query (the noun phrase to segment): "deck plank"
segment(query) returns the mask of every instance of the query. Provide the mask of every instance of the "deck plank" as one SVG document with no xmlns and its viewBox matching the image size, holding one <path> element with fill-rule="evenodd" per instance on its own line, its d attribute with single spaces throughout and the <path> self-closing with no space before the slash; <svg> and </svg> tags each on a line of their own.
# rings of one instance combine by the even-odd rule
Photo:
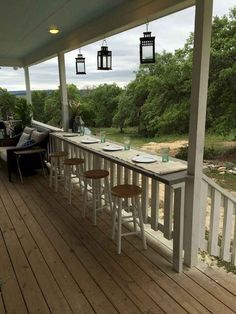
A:
<svg viewBox="0 0 236 314">
<path fill-rule="evenodd" d="M 23 185 L 18 182 L 8 183 L 4 174 L 0 180 L 0 232 L 0 265 L 6 265 L 0 268 L 0 283 L 3 282 L 0 297 L 0 313 L 50 313 L 110 313 L 186 313 L 236 313 L 236 277 L 206 266 L 202 264 L 189 270 L 185 268 L 183 273 L 177 274 L 172 270 L 171 257 L 171 251 L 167 247 L 152 236 L 149 240 L 148 251 L 142 250 L 142 242 L 135 236 L 127 237 L 122 240 L 122 253 L 120 257 L 116 252 L 116 245 L 110 238 L 111 224 L 109 215 L 104 211 L 98 215 L 97 226 L 92 226 L 90 218 L 83 219 L 80 212 L 81 204 L 81 197 L 77 191 L 73 192 L 72 205 L 68 205 L 60 187 L 58 194 L 48 188 L 48 180 L 40 176 L 26 178 Z"/>
<path fill-rule="evenodd" d="M 219 294 L 212 295 L 209 291 L 194 281 L 189 278 L 185 273 L 177 274 L 169 268 L 168 271 L 170 275 L 177 278 L 172 282 L 179 286 L 177 290 L 175 286 L 171 291 L 171 286 L 166 285 L 166 288 L 170 294 L 172 298 L 174 298 L 177 303 L 179 298 L 181 305 L 185 307 L 186 310 L 192 312 L 192 313 L 197 312 L 203 313 L 211 311 L 216 312 L 233 313 L 227 305 L 227 301 L 233 300 L 228 296 L 223 303 L 224 298 L 218 298 Z M 135 237 L 128 237 L 127 242 L 132 240 L 135 244 L 136 250 L 132 250 L 137 256 L 137 249 L 140 250 L 141 241 L 137 241 Z M 72 209 L 72 206 L 68 207 L 66 202 L 64 198 L 60 195 L 56 196 L 59 198 L 59 203 L 64 205 L 67 210 Z M 183 294 L 183 290 L 189 294 L 189 298 L 193 300 L 189 304 L 186 298 L 186 294 L 181 300 L 181 291 Z M 144 270 L 150 272 L 150 267 L 145 262 Z M 140 264 L 141 259 L 139 257 L 132 261 Z M 80 200 L 76 194 L 76 198 L 75 202 L 77 206 Z M 107 224 L 110 230 L 110 218 L 106 214 L 108 220 Z M 79 216 L 80 211 L 78 209 L 74 211 L 75 215 Z M 155 272 L 149 276 L 153 279 L 155 278 Z M 100 228 L 104 231 L 106 229 L 99 223 Z M 44 194 L 47 192 L 47 186 L 45 186 Z M 110 238 L 109 229 L 106 235 Z M 193 301 L 196 297 L 197 299 L 196 303 Z M 134 269 L 135 264 L 133 264 L 132 270 Z M 89 229 L 89 224 L 85 227 Z M 139 276 L 135 276 L 140 279 L 140 273 Z M 141 251 L 145 255 L 145 251 Z M 176 300 L 176 293 L 178 297 Z M 92 232 L 94 234 L 94 228 Z M 220 288 L 218 285 L 218 291 Z M 180 289 L 181 286 L 184 289 Z M 102 239 L 100 242 L 103 243 Z M 82 226 L 84 223 L 82 221 Z M 123 241 L 126 243 L 126 240 Z M 224 294 L 222 290 L 223 296 Z"/>
<path fill-rule="evenodd" d="M 108 293 L 107 287 L 104 284 L 106 277 L 110 279 L 109 286 L 112 282 L 115 288 L 118 283 L 113 282 L 113 277 L 111 277 L 115 275 L 108 272 L 109 267 L 108 260 L 104 259 L 104 263 L 100 264 L 97 258 L 97 254 L 94 255 L 86 248 L 87 252 L 85 251 L 85 246 L 81 239 L 86 238 L 85 243 L 88 239 L 86 234 L 79 234 L 79 230 L 74 230 L 72 235 L 67 231 L 72 229 L 73 225 L 70 223 L 73 223 L 69 216 L 62 207 L 60 203 L 55 202 L 55 199 L 52 198 L 52 193 L 48 194 L 47 189 L 42 190 L 42 188 L 38 184 L 34 182 L 35 187 L 42 193 L 40 199 L 45 198 L 42 208 L 46 208 L 44 207 L 47 206 L 46 199 L 52 209 L 54 206 L 55 214 L 51 216 L 51 222 L 56 223 L 59 232 L 62 232 L 64 229 L 63 235 L 64 239 L 69 243 L 71 247 L 80 258 L 84 255 L 84 261 L 86 265 L 90 265 L 89 270 L 91 272 L 95 266 L 95 270 L 99 269 L 99 273 L 92 271 L 92 273 L 100 284 L 102 284 L 102 280 L 100 276 L 106 271 L 105 276 L 103 278 L 104 292 L 107 293 L 107 297 L 111 298 L 111 299 L 114 304 L 114 298 L 113 294 Z M 139 311 L 137 306 L 136 308 L 130 304 L 129 298 L 139 306 L 142 308 L 147 304 L 141 302 L 144 298 L 137 289 L 137 288 L 131 280 L 122 280 L 121 275 L 119 279 L 119 284 L 123 286 L 119 288 L 121 289 L 119 293 L 116 297 L 118 298 L 120 294 L 124 300 L 120 302 L 116 299 L 116 306 L 119 306 L 119 311 L 126 313 L 135 311 Z M 90 261 L 88 258 L 88 251 L 91 257 L 92 255 L 95 262 L 93 262 L 94 266 L 91 264 L 92 258 Z M 152 304 L 150 299 L 150 303 L 147 308 L 154 310 L 151 306 Z M 156 304 L 156 309 L 158 309 L 158 313 L 162 312 Z M 80 244 L 78 244 L 78 239 L 80 239 Z M 94 245 L 94 250 L 96 250 L 95 243 Z M 113 289 L 114 293 L 115 293 L 114 287 Z M 86 256 L 84 253 L 86 252 Z M 141 296 L 141 300 L 139 299 Z"/>
<path fill-rule="evenodd" d="M 35 193 L 34 195 L 34 199 L 29 196 L 25 200 L 30 209 L 34 216 L 41 225 L 44 231 L 47 235 L 49 239 L 53 242 L 55 248 L 60 256 L 64 261 L 77 282 L 90 302 L 92 306 L 97 313 L 115 313 L 117 312 L 110 302 L 108 300 L 101 291 L 95 282 L 89 274 L 84 266 L 80 263 L 79 259 L 75 256 L 74 251 L 70 248 L 51 223 L 41 209 L 40 205 L 44 206 L 45 203 L 42 204 L 42 200 L 39 199 Z M 27 191 L 19 186 L 17 188 L 20 192 L 23 197 L 26 197 Z"/>
<path fill-rule="evenodd" d="M 220 285 L 226 290 L 232 294 L 236 297 L 236 275 L 232 273 L 227 273 L 222 269 L 215 266 L 216 267 L 211 267 L 209 266 L 205 263 L 200 263 L 197 267 L 197 268 L 210 278 L 216 282 Z"/>
<path fill-rule="evenodd" d="M 159 302 L 154 303 L 150 297 L 144 292 L 140 286 L 136 285 L 134 280 L 131 278 L 129 273 L 124 270 L 108 255 L 104 249 L 97 245 L 95 240 L 91 238 L 82 225 L 79 225 L 65 212 L 61 219 L 68 222 L 70 228 L 74 228 L 74 232 L 76 236 L 80 239 L 84 246 L 87 247 L 91 254 L 93 254 L 99 263 L 105 267 L 107 271 L 116 281 L 123 289 L 127 294 L 138 306 L 142 312 L 147 311 L 156 312 L 156 309 L 160 314 L 161 310 L 158 306 Z M 149 290 L 158 295 L 158 301 L 162 302 L 161 296 L 163 296 L 163 292 L 159 289 L 157 294 L 156 288 L 151 278 L 147 278 L 150 285 Z M 42 195 L 45 195 L 46 199 L 50 202 L 50 198 L 53 196 L 48 195 L 47 191 L 42 189 Z M 56 205 L 58 215 L 61 215 L 61 207 L 62 201 Z M 180 306 L 176 306 L 175 309 L 181 310 Z M 91 227 L 95 232 L 96 228 Z M 145 281 L 145 287 L 147 287 L 147 283 Z M 62 208 L 62 212 L 66 210 Z M 168 299 L 168 295 L 164 295 Z M 45 208 L 46 204 L 43 205 Z M 170 297 L 170 302 L 172 301 Z M 83 232 L 81 231 L 83 228 Z M 55 200 L 52 201 L 55 202 Z M 67 204 L 64 205 L 67 206 Z"/>
<path fill-rule="evenodd" d="M 5 306 L 4 306 L 2 294 L 0 291 L 0 313 L 2 314 L 6 314 Z M 15 311 L 11 313 L 15 313 L 14 312 L 16 313 L 17 312 Z"/>
<path fill-rule="evenodd" d="M 11 223 L 8 217 L 1 199 L 0 204 L 0 226 L 8 251 L 13 267 L 23 295 L 28 308 L 29 312 L 35 313 L 44 311 L 44 313 L 50 313 L 48 306 L 44 298 L 41 290 L 36 279 L 26 256 L 22 249 L 21 245 L 15 231 L 14 227 Z M 0 192 L 1 198 L 5 198 L 2 192 L 2 186 L 0 182 Z"/>
<path fill-rule="evenodd" d="M 14 270 L 12 266 L 10 258 L 8 254 L 7 249 L 5 245 L 2 233 L 0 231 L 0 283 L 1 287 L 0 300 L 0 313 L 5 313 L 4 304 L 7 312 L 10 313 L 28 313 L 28 311 L 15 275 Z"/>
<path fill-rule="evenodd" d="M 110 239 L 110 225 L 105 225 L 101 219 L 98 228 L 94 228 L 88 220 L 82 219 L 78 208 L 70 206 L 69 209 L 66 202 L 61 196 L 57 196 L 60 198 L 60 204 L 64 205 L 80 223 L 80 228 L 75 224 L 71 220 L 70 225 L 74 224 L 76 229 L 85 228 L 89 235 L 95 239 L 113 258 L 118 263 L 129 273 L 132 277 L 148 294 L 154 298 L 159 305 L 164 307 L 165 310 L 171 312 L 176 311 L 180 312 L 184 309 L 189 312 L 208 313 L 210 312 L 205 308 L 183 289 L 182 289 L 172 280 L 150 262 L 137 250 L 134 250 L 126 241 L 126 247 L 122 250 L 131 258 L 127 258 L 123 253 L 120 257 L 116 253 L 116 246 Z M 176 308 L 176 304 L 172 309 L 173 300 L 170 299 L 173 298 L 175 303 L 180 305 L 184 308 Z M 156 293 L 156 283 L 160 286 L 158 292 Z M 170 307 L 166 310 L 166 301 Z M 77 205 L 80 199 L 76 199 L 76 203 Z M 163 289 L 167 293 L 163 294 Z M 152 279 L 152 283 L 150 284 L 150 279 Z M 44 194 L 48 191 L 44 190 Z M 98 214 L 98 221 L 100 216 Z"/>
<path fill-rule="evenodd" d="M 206 276 L 196 268 L 195 268 L 188 270 L 187 275 L 212 295 L 215 297 L 229 308 L 234 312 L 236 313 L 236 299 L 234 295 L 233 295 L 225 289 L 221 287 L 218 283 Z"/>
<path fill-rule="evenodd" d="M 74 313 L 78 312 L 87 313 L 94 313 L 89 303 L 82 293 L 81 290 L 56 252 L 53 246 L 43 232 L 40 226 L 35 220 L 22 199 L 18 194 L 15 188 L 12 184 L 6 183 L 5 185 L 11 195 L 13 201 L 15 205 L 18 209 L 20 216 L 29 230 L 34 240 L 41 252 L 54 278 L 61 290 L 64 296 L 69 304 L 71 309 Z"/>
</svg>

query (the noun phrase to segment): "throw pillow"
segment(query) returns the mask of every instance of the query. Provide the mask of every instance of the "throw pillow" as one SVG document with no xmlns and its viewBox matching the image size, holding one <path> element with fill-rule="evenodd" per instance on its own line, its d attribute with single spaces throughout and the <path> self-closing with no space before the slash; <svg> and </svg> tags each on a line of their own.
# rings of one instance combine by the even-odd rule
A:
<svg viewBox="0 0 236 314">
<path fill-rule="evenodd" d="M 22 144 L 21 147 L 27 147 L 32 145 L 36 142 L 35 141 L 31 139 L 27 141 Z"/>
<path fill-rule="evenodd" d="M 23 143 L 24 143 L 29 140 L 30 136 L 31 135 L 23 132 L 16 146 L 17 147 L 21 147 Z"/>
<path fill-rule="evenodd" d="M 40 143 L 41 142 L 48 136 L 48 132 L 47 131 L 43 132 L 39 132 L 35 130 L 31 133 L 31 134 L 30 138 L 34 140 L 36 143 Z"/>
</svg>

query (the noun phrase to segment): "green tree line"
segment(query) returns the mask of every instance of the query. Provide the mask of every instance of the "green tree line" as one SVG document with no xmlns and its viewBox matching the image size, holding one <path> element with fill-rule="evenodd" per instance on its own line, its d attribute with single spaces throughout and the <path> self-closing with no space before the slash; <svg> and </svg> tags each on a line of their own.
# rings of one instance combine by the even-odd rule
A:
<svg viewBox="0 0 236 314">
<path fill-rule="evenodd" d="M 136 73 L 136 78 L 123 89 L 114 84 L 104 84 L 82 93 L 74 84 L 68 85 L 68 99 L 71 123 L 76 115 L 81 115 L 87 127 L 109 127 L 114 126 L 119 127 L 121 132 L 128 126 L 137 126 L 140 135 L 153 136 L 158 134 L 187 133 L 189 126 L 189 117 L 191 86 L 193 43 L 193 34 L 190 34 L 183 48 L 172 53 L 164 51 L 156 55 L 156 64 L 140 65 Z M 236 129 L 236 6 L 230 10 L 229 14 L 222 17 L 213 17 L 210 63 L 208 97 L 206 128 L 217 133 L 226 134 Z M 35 119 L 56 126 L 61 126 L 61 105 L 59 89 L 49 94 L 43 91 L 32 91 L 32 111 Z M 1 109 L 0 113 L 3 117 L 7 110 L 17 108 L 11 104 L 14 96 L 6 95 L 6 91 L 0 90 L 0 103 L 5 96 L 4 105 Z"/>
</svg>

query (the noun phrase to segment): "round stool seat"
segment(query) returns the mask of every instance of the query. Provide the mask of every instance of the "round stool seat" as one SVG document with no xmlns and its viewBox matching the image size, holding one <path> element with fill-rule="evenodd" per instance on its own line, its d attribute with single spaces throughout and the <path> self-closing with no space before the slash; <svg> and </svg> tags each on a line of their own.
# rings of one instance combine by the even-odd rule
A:
<svg viewBox="0 0 236 314">
<path fill-rule="evenodd" d="M 124 185 L 119 185 L 112 187 L 111 192 L 112 195 L 116 197 L 123 198 L 129 198 L 137 196 L 141 194 L 142 193 L 142 189 L 138 186 L 129 184 L 122 184 Z"/>
<path fill-rule="evenodd" d="M 49 157 L 58 157 L 58 158 L 67 156 L 66 152 L 60 151 L 56 151 L 58 152 L 53 152 L 49 154 Z"/>
<path fill-rule="evenodd" d="M 109 176 L 109 172 L 106 170 L 99 169 L 95 169 L 93 170 L 89 170 L 84 172 L 84 176 L 89 179 L 100 179 L 105 178 Z"/>
<path fill-rule="evenodd" d="M 65 159 L 64 161 L 64 165 L 72 166 L 76 165 L 80 165 L 84 163 L 84 159 L 80 158 L 68 158 L 70 159 Z"/>
</svg>

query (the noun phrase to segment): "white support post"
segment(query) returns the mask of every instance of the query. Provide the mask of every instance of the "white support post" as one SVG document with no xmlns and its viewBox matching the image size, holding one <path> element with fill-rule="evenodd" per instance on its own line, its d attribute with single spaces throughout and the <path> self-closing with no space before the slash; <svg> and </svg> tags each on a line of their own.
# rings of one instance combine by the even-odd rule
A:
<svg viewBox="0 0 236 314">
<path fill-rule="evenodd" d="M 196 265 L 198 261 L 197 257 L 198 249 L 199 229 L 201 190 L 203 157 L 206 113 L 209 67 L 210 47 L 211 36 L 212 14 L 212 10 L 213 0 L 196 0 L 195 31 L 194 38 L 193 66 L 190 117 L 189 144 L 188 155 L 188 174 L 190 177 L 186 183 L 185 214 L 185 264 L 190 267 Z"/>
<path fill-rule="evenodd" d="M 27 65 L 26 67 L 24 67 L 25 78 L 26 92 L 26 100 L 28 104 L 32 104 L 31 92 L 30 85 L 29 69 Z"/>
<path fill-rule="evenodd" d="M 64 54 L 63 52 L 59 52 L 58 55 L 58 65 L 59 69 L 60 89 L 61 94 L 62 114 L 62 124 L 64 131 L 68 131 L 69 123 L 69 119 L 68 100 L 67 91 L 66 80 L 66 76 L 65 63 Z"/>
</svg>

